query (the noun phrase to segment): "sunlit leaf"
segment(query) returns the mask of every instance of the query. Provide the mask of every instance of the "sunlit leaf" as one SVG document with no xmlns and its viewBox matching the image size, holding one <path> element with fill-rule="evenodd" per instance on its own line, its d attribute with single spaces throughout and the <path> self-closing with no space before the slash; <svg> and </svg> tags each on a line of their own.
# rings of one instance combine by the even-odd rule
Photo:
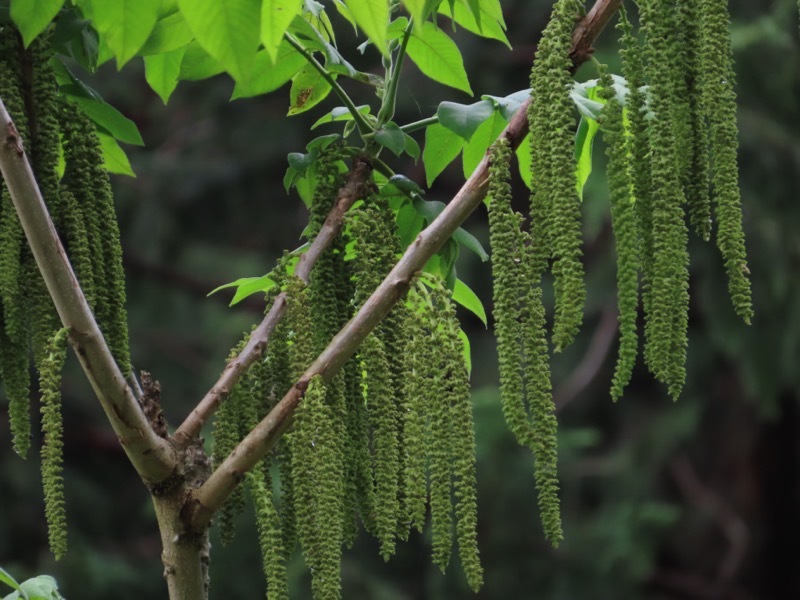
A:
<svg viewBox="0 0 800 600">
<path fill-rule="evenodd" d="M 156 25 L 145 43 L 139 51 L 140 55 L 145 56 L 155 54 L 163 54 L 185 46 L 195 38 L 182 13 L 178 12 L 174 12 L 158 20 Z"/>
<path fill-rule="evenodd" d="M 388 0 L 346 0 L 346 3 L 359 27 L 360 27 L 384 56 L 389 56 L 387 31 L 389 24 L 389 4 Z"/>
<path fill-rule="evenodd" d="M 152 55 L 144 57 L 145 67 L 145 76 L 146 80 L 150 86 L 159 96 L 164 104 L 167 104 L 168 100 L 178 83 L 180 75 L 183 58 L 187 48 L 182 47 L 163 54 Z"/>
<path fill-rule="evenodd" d="M 136 177 L 127 156 L 115 138 L 102 132 L 97 132 L 100 141 L 103 161 L 103 166 L 108 172 Z"/>
<path fill-rule="evenodd" d="M 181 65 L 180 76 L 180 80 L 186 80 L 193 81 L 205 79 L 220 74 L 225 70 L 222 64 L 210 55 L 195 41 L 194 41 L 187 46 Z"/>
<path fill-rule="evenodd" d="M 457 279 L 452 294 L 452 300 L 478 316 L 485 326 L 488 326 L 487 318 L 484 306 L 481 301 L 472 289 L 467 286 L 462 280 Z"/>
<path fill-rule="evenodd" d="M 467 105 L 447 101 L 441 102 L 437 110 L 437 114 L 440 124 L 462 137 L 467 142 L 482 123 L 492 116 L 495 109 L 493 102 L 489 100 L 482 100 L 473 104 Z"/>
<path fill-rule="evenodd" d="M 302 0 L 264 0 L 261 9 L 261 25 L 260 38 L 268 55 L 273 63 L 277 64 L 280 59 L 280 46 L 283 41 L 284 34 L 293 20 L 302 10 Z M 258 73 L 258 66 L 255 71 Z"/>
<path fill-rule="evenodd" d="M 425 144 L 423 152 L 423 160 L 426 176 L 427 185 L 430 186 L 438 175 L 458 156 L 465 142 L 463 138 L 439 123 L 435 123 L 426 128 L 425 137 Z"/>
<path fill-rule="evenodd" d="M 410 37 L 407 49 L 408 56 L 419 68 L 425 75 L 438 82 L 472 94 L 460 51 L 454 42 L 443 31 L 432 23 L 426 21 L 419 27 L 415 27 Z"/>
<path fill-rule="evenodd" d="M 143 141 L 135 123 L 124 116 L 114 107 L 104 102 L 91 98 L 76 96 L 69 96 L 70 101 L 80 107 L 92 121 L 107 131 L 117 139 L 123 142 L 138 145 L 143 145 Z"/>
<path fill-rule="evenodd" d="M 101 33 L 104 40 L 117 59 L 119 69 L 138 52 L 150 36 L 158 19 L 160 0 L 115 0 L 113 1 L 92 1 L 92 17 L 97 30 Z"/>
<path fill-rule="evenodd" d="M 290 92 L 291 105 L 287 115 L 293 115 L 305 112 L 320 102 L 327 96 L 331 89 L 330 85 L 314 67 L 310 65 L 305 65 L 292 79 L 292 86 Z"/>
<path fill-rule="evenodd" d="M 58 13 L 64 3 L 64 0 L 12 0 L 10 8 L 10 15 L 22 35 L 24 44 L 26 48 L 47 26 Z"/>
<path fill-rule="evenodd" d="M 463 170 L 465 177 L 469 177 L 483 158 L 490 145 L 496 140 L 505 127 L 507 123 L 499 111 L 494 111 L 491 116 L 478 127 L 470 141 L 465 147 L 462 154 L 462 160 Z"/>
<path fill-rule="evenodd" d="M 259 51 L 256 56 L 253 76 L 248 82 L 237 82 L 233 91 L 232 99 L 251 97 L 273 91 L 290 81 L 292 77 L 300 71 L 306 63 L 305 59 L 297 50 L 284 40 L 279 44 L 277 59 L 274 64 L 266 50 Z"/>
</svg>

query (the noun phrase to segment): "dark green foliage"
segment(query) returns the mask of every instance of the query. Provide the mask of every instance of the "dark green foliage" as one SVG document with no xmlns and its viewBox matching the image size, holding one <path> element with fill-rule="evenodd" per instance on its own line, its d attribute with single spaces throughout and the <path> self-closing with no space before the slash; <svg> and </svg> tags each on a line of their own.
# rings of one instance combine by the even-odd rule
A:
<svg viewBox="0 0 800 600">
<path fill-rule="evenodd" d="M 622 107 L 616 97 L 612 79 L 605 70 L 601 79 L 602 90 L 601 96 L 607 101 L 602 113 L 602 121 L 607 147 L 608 164 L 607 169 L 611 206 L 611 215 L 615 238 L 617 258 L 617 281 L 620 330 L 621 334 L 618 359 L 611 392 L 612 398 L 617 401 L 631 378 L 638 350 L 638 339 L 636 326 L 638 303 L 638 269 L 639 265 L 638 248 L 639 243 L 634 206 L 633 188 L 630 175 L 632 170 L 629 160 L 628 141 L 625 136 Z"/>
<path fill-rule="evenodd" d="M 531 134 L 533 194 L 531 200 L 531 214 L 535 273 L 543 270 L 546 247 L 554 261 L 552 268 L 555 280 L 555 315 L 553 329 L 553 343 L 556 351 L 560 351 L 572 342 L 582 323 L 585 292 L 583 277 L 580 202 L 575 185 L 574 134 L 575 119 L 573 107 L 568 94 L 572 84 L 570 52 L 574 24 L 578 14 L 579 4 L 572 0 L 559 0 L 554 6 L 552 15 L 540 41 L 531 76 L 532 100 L 529 112 L 529 121 Z"/>
<path fill-rule="evenodd" d="M 61 411 L 61 373 L 66 357 L 67 335 L 69 331 L 65 328 L 58 331 L 51 339 L 47 347 L 45 356 L 40 366 L 41 409 L 43 440 L 41 452 L 42 462 L 42 478 L 44 493 L 46 519 L 48 524 L 50 548 L 57 560 L 64 556 L 67 547 L 63 479 L 63 427 Z"/>
<path fill-rule="evenodd" d="M 716 240 L 724 261 L 729 281 L 729 291 L 734 308 L 738 315 L 748 324 L 753 316 L 748 266 L 747 267 L 739 189 L 737 160 L 738 134 L 736 122 L 736 95 L 734 89 L 735 78 L 729 30 L 729 18 L 726 0 L 698 0 L 700 4 L 701 23 L 700 40 L 702 60 L 700 66 L 703 82 L 701 88 L 704 111 L 709 124 L 713 191 L 715 205 L 714 210 L 718 225 Z"/>
</svg>

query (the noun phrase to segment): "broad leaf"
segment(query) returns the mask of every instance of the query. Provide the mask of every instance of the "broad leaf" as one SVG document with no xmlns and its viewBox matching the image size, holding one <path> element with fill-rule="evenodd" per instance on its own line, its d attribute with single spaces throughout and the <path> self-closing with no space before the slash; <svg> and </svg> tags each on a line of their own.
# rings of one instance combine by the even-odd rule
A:
<svg viewBox="0 0 800 600">
<path fill-rule="evenodd" d="M 452 300 L 475 314 L 483 322 L 484 326 L 488 326 L 486 313 L 483 305 L 481 301 L 472 289 L 467 286 L 462 280 L 457 279 L 452 293 Z"/>
<path fill-rule="evenodd" d="M 21 589 L 19 585 L 13 577 L 7 572 L 4 569 L 0 568 L 0 582 L 4 583 L 16 590 L 20 590 Z"/>
<path fill-rule="evenodd" d="M 271 59 L 272 63 L 277 65 L 280 60 L 280 47 L 283 41 L 284 34 L 293 20 L 302 10 L 302 0 L 263 0 L 261 11 L 261 25 L 260 38 L 268 55 Z M 260 72 L 257 65 L 256 73 Z"/>
<path fill-rule="evenodd" d="M 144 57 L 145 67 L 145 74 L 146 80 L 150 86 L 159 96 L 164 104 L 166 105 L 170 96 L 175 89 L 179 80 L 183 58 L 187 48 L 182 47 L 163 54 L 152 55 Z"/>
<path fill-rule="evenodd" d="M 426 128 L 425 137 L 425 144 L 423 152 L 423 160 L 426 176 L 426 184 L 430 187 L 437 176 L 457 157 L 464 145 L 464 139 L 438 122 Z"/>
<path fill-rule="evenodd" d="M 460 245 L 468 249 L 474 253 L 480 258 L 482 262 L 486 262 L 489 258 L 489 256 L 481 244 L 475 236 L 462 227 L 459 227 L 453 235 L 453 239 Z"/>
<path fill-rule="evenodd" d="M 481 161 L 491 144 L 493 144 L 505 127 L 507 123 L 499 111 L 494 111 L 489 119 L 486 120 L 476 131 L 462 153 L 462 160 L 463 170 L 465 177 L 469 177 Z"/>
<path fill-rule="evenodd" d="M 223 72 L 224 68 L 221 63 L 208 54 L 195 40 L 187 46 L 181 65 L 180 76 L 180 80 L 186 80 L 193 81 L 205 79 L 219 74 Z"/>
<path fill-rule="evenodd" d="M 389 5 L 389 0 L 346 0 L 346 3 L 353 17 L 358 25 L 366 34 L 384 56 L 389 56 L 388 45 Z"/>
<path fill-rule="evenodd" d="M 511 46 L 505 33 L 505 29 L 504 25 L 497 21 L 487 9 L 482 0 L 480 9 L 481 19 L 478 21 L 471 10 L 462 3 L 455 3 L 451 9 L 448 3 L 442 3 L 439 8 L 439 13 L 444 15 L 456 22 L 460 26 L 474 34 L 490 39 L 493 39 L 501 42 L 511 49 Z"/>
<path fill-rule="evenodd" d="M 403 3 L 409 13 L 413 18 L 416 24 L 423 23 L 427 17 L 427 10 L 428 0 L 403 0 Z"/>
<path fill-rule="evenodd" d="M 440 103 L 437 112 L 440 124 L 462 137 L 465 141 L 469 141 L 474 133 L 482 123 L 493 115 L 495 108 L 493 102 L 489 100 L 482 100 L 471 105 L 467 105 L 446 101 Z"/>
<path fill-rule="evenodd" d="M 286 83 L 306 65 L 306 59 L 293 47 L 283 39 L 278 48 L 277 60 L 273 65 L 273 60 L 265 49 L 259 52 L 256 56 L 253 78 L 246 82 L 236 82 L 231 99 L 245 98 L 267 93 L 276 90 Z"/>
<path fill-rule="evenodd" d="M 292 84 L 290 92 L 291 105 L 287 115 L 293 115 L 305 112 L 320 102 L 327 96 L 331 89 L 330 85 L 312 65 L 306 64 L 292 79 Z"/>
<path fill-rule="evenodd" d="M 70 101 L 82 109 L 92 121 L 107 131 L 114 137 L 123 142 L 138 145 L 144 144 L 140 134 L 135 124 L 120 113 L 117 109 L 106 103 L 95 99 L 76 96 L 69 96 Z"/>
<path fill-rule="evenodd" d="M 414 240 L 422 229 L 425 221 L 411 203 L 406 203 L 397 211 L 397 233 L 400 243 L 401 249 L 407 248 Z"/>
<path fill-rule="evenodd" d="M 140 55 L 145 56 L 155 54 L 162 54 L 185 46 L 193 40 L 194 36 L 182 13 L 178 12 L 174 12 L 160 19 L 156 24 L 147 40 L 143 46 L 139 51 Z"/>
<path fill-rule="evenodd" d="M 404 133 L 405 142 L 405 146 L 404 150 L 410 157 L 414 159 L 415 165 L 418 160 L 420 155 L 420 148 L 418 143 L 413 137 L 406 133 Z"/>
<path fill-rule="evenodd" d="M 454 42 L 439 28 L 432 23 L 426 21 L 419 27 L 415 27 L 410 37 L 407 49 L 408 55 L 425 75 L 438 82 L 472 94 L 460 51 Z"/>
<path fill-rule="evenodd" d="M 92 0 L 92 17 L 97 29 L 103 36 L 106 43 L 117 59 L 119 69 L 140 50 L 149 37 L 158 19 L 160 0 L 125 0 L 103 1 Z"/>
<path fill-rule="evenodd" d="M 500 111 L 504 118 L 510 121 L 513 116 L 522 104 L 530 95 L 530 89 L 521 90 L 504 97 L 500 97 L 488 95 L 483 95 L 482 98 L 491 100 Z"/>
<path fill-rule="evenodd" d="M 485 262 L 489 257 L 485 250 L 477 239 L 470 233 L 466 231 L 463 227 L 459 227 L 451 238 L 458 246 L 462 246 L 474 252 Z M 444 203 L 437 201 L 427 201 L 419 197 L 415 197 L 412 201 L 414 207 L 417 211 L 425 220 L 429 225 L 443 211 L 446 206 Z"/>
<path fill-rule="evenodd" d="M 64 4 L 64 0 L 12 0 L 10 8 L 10 15 L 22 35 L 25 47 L 29 46 L 32 41 L 43 31 L 57 14 Z"/>
<path fill-rule="evenodd" d="M 259 41 L 261 6 L 260 0 L 178 0 L 181 10 L 200 45 L 213 57 L 217 59 L 236 81 L 247 81 L 251 76 Z"/>
<path fill-rule="evenodd" d="M 97 132 L 101 146 L 103 162 L 103 166 L 108 172 L 118 174 L 136 177 L 136 176 L 130 164 L 128 157 L 113 137 L 102 132 Z"/>
</svg>

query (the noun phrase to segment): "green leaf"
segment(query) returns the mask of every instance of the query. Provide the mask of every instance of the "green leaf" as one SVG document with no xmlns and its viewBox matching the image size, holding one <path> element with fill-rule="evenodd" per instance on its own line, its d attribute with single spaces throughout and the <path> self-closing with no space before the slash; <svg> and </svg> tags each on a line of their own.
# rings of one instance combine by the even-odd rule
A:
<svg viewBox="0 0 800 600">
<path fill-rule="evenodd" d="M 381 145 L 387 148 L 397 156 L 401 155 L 405 149 L 406 145 L 405 134 L 395 123 L 389 122 L 375 132 L 374 136 L 376 141 Z"/>
<path fill-rule="evenodd" d="M 329 123 L 349 121 L 353 120 L 353 115 L 347 107 L 336 107 L 319 119 L 311 126 L 311 131 L 321 125 Z M 369 114 L 370 110 L 370 105 L 362 105 L 357 107 L 356 107 L 359 113 L 363 115 Z"/>
<path fill-rule="evenodd" d="M 312 65 L 306 64 L 292 79 L 292 84 L 290 92 L 291 103 L 288 115 L 293 115 L 305 112 L 323 100 L 328 95 L 331 90 L 331 86 Z"/>
<path fill-rule="evenodd" d="M 426 128 L 425 137 L 425 144 L 423 152 L 423 160 L 426 176 L 426 184 L 430 187 L 435 179 L 459 154 L 465 143 L 463 138 L 439 123 L 435 123 Z"/>
<path fill-rule="evenodd" d="M 0 582 L 4 583 L 16 590 L 21 590 L 20 586 L 12 576 L 8 572 L 1 568 L 0 569 Z"/>
<path fill-rule="evenodd" d="M 467 286 L 461 279 L 457 279 L 452 294 L 452 299 L 457 303 L 473 313 L 482 321 L 485 327 L 488 327 L 487 316 L 483 305 L 481 301 L 472 289 Z"/>
<path fill-rule="evenodd" d="M 12 0 L 10 8 L 10 15 L 22 35 L 26 49 L 30 44 L 49 24 L 64 4 L 64 0 Z"/>
<path fill-rule="evenodd" d="M 251 77 L 259 40 L 261 9 L 260 0 L 178 0 L 181 10 L 200 45 L 213 57 L 218 60 L 236 81 L 246 81 Z"/>
<path fill-rule="evenodd" d="M 469 177 L 483 158 L 490 145 L 493 144 L 505 127 L 507 123 L 499 111 L 494 111 L 491 117 L 484 122 L 475 132 L 470 141 L 463 150 L 462 157 L 463 170 L 465 177 Z"/>
<path fill-rule="evenodd" d="M 403 0 L 403 3 L 409 13 L 413 18 L 415 23 L 422 23 L 426 20 L 428 15 L 427 6 L 430 2 L 427 0 Z"/>
<path fill-rule="evenodd" d="M 223 72 L 225 68 L 217 60 L 210 55 L 194 40 L 187 47 L 181 65 L 179 80 L 197 81 L 212 77 Z"/>
<path fill-rule="evenodd" d="M 156 24 L 153 30 L 145 43 L 139 51 L 140 55 L 145 56 L 156 54 L 163 54 L 187 45 L 195 38 L 182 13 L 178 12 L 174 12 L 160 19 Z"/>
<path fill-rule="evenodd" d="M 99 41 L 97 32 L 77 8 L 73 7 L 61 11 L 56 22 L 52 37 L 52 43 L 57 52 L 72 58 L 88 71 L 94 72 L 97 62 Z"/>
<path fill-rule="evenodd" d="M 583 190 L 586 182 L 592 170 L 592 156 L 593 142 L 600 125 L 594 120 L 582 116 L 580 121 L 576 136 L 575 148 L 576 168 L 576 186 L 579 197 L 583 200 Z"/>
<path fill-rule="evenodd" d="M 410 157 L 414 159 L 415 165 L 419 159 L 420 153 L 420 148 L 418 143 L 413 137 L 404 132 L 405 144 L 404 150 Z"/>
<path fill-rule="evenodd" d="M 469 232 L 462 227 L 459 227 L 453 235 L 453 239 L 460 245 L 470 250 L 480 257 L 482 262 L 486 262 L 489 258 L 489 256 L 479 241 Z"/>
<path fill-rule="evenodd" d="M 411 197 L 420 196 L 424 194 L 424 192 L 420 186 L 414 181 L 403 175 L 396 174 L 389 179 L 382 190 L 382 194 L 385 195 L 383 191 L 391 192 L 393 188 L 405 195 Z"/>
<path fill-rule="evenodd" d="M 69 100 L 81 108 L 92 121 L 107 131 L 119 141 L 136 145 L 145 145 L 135 124 L 123 115 L 114 107 L 100 100 L 78 96 L 69 95 Z"/>
<path fill-rule="evenodd" d="M 532 189 L 532 177 L 531 168 L 532 160 L 530 142 L 530 134 L 527 134 L 520 144 L 516 151 L 519 172 L 522 179 L 526 186 L 530 189 Z"/>
<path fill-rule="evenodd" d="M 499 41 L 511 49 L 510 43 L 505 33 L 505 26 L 494 17 L 484 5 L 482 0 L 480 8 L 480 21 L 475 17 L 473 12 L 466 6 L 462 3 L 455 3 L 452 8 L 446 3 L 442 3 L 439 8 L 439 13 L 446 16 L 465 29 L 476 35 Z"/>
<path fill-rule="evenodd" d="M 246 82 L 237 82 L 234 88 L 231 100 L 250 97 L 268 93 L 281 87 L 300 71 L 306 63 L 305 59 L 297 50 L 284 40 L 280 44 L 278 49 L 277 60 L 273 65 L 273 60 L 266 50 L 259 51 L 255 58 L 254 73 L 252 78 Z"/>
<path fill-rule="evenodd" d="M 92 0 L 92 18 L 97 29 L 104 37 L 106 43 L 117 59 L 117 65 L 119 69 L 132 58 L 142 47 L 152 32 L 157 21 L 160 4 L 160 0 L 122 0 L 104 1 Z"/>
<path fill-rule="evenodd" d="M 415 27 L 409 40 L 407 51 L 409 57 L 425 75 L 438 82 L 472 94 L 460 51 L 454 42 L 439 28 L 432 23 L 426 21 L 419 27 Z"/>
<path fill-rule="evenodd" d="M 471 359 L 471 346 L 468 337 L 464 331 L 459 328 L 458 337 L 462 340 L 463 346 L 463 357 L 467 371 L 468 375 L 471 375 L 472 364 Z"/>
<path fill-rule="evenodd" d="M 283 38 L 284 34 L 293 20 L 302 10 L 302 0 L 264 0 L 261 9 L 261 26 L 260 37 L 265 49 L 273 64 L 278 65 L 280 60 L 280 47 L 284 42 Z M 256 73 L 259 70 L 257 66 Z"/>
<path fill-rule="evenodd" d="M 424 226 L 424 220 L 411 203 L 406 203 L 401 207 L 397 213 L 397 233 L 400 243 L 401 249 L 405 249 L 412 243 Z"/>
<path fill-rule="evenodd" d="M 462 137 L 465 141 L 469 141 L 472 136 L 481 124 L 493 115 L 495 107 L 491 100 L 482 100 L 473 104 L 467 105 L 446 101 L 440 103 L 437 112 L 440 124 Z"/>
<path fill-rule="evenodd" d="M 136 176 L 130 164 L 128 157 L 119 145 L 114 137 L 98 131 L 97 133 L 101 146 L 103 161 L 103 166 L 108 172 L 136 177 Z"/>
<path fill-rule="evenodd" d="M 187 48 L 182 47 L 163 54 L 152 55 L 144 57 L 145 69 L 145 76 L 146 80 L 150 86 L 159 96 L 164 104 L 166 105 L 170 96 L 175 89 L 179 79 L 183 58 Z"/>
<path fill-rule="evenodd" d="M 385 56 L 389 57 L 388 44 L 389 6 L 388 0 L 346 0 L 346 3 L 357 24 L 365 33 L 381 53 Z"/>
<path fill-rule="evenodd" d="M 47 575 L 41 575 L 27 580 L 21 584 L 20 589 L 30 600 L 64 600 L 58 590 L 58 586 L 55 579 L 51 576 Z"/>
</svg>

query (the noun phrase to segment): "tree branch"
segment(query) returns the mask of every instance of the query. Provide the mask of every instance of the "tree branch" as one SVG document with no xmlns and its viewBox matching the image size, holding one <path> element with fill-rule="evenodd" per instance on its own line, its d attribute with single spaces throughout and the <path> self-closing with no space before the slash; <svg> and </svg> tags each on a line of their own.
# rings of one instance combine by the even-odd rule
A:
<svg viewBox="0 0 800 600">
<path fill-rule="evenodd" d="M 69 340 L 112 426 L 135 469 L 145 482 L 150 485 L 161 483 L 173 474 L 177 463 L 174 448 L 168 441 L 156 435 L 143 413 L 135 395 L 113 358 L 81 289 L 51 220 L 23 148 L 23 142 L 0 98 L 0 131 L 3 137 L 0 146 L 0 168 L 38 267 L 41 272 L 63 325 L 70 329 Z"/>
<path fill-rule="evenodd" d="M 252 333 L 244 349 L 228 363 L 219 379 L 176 431 L 173 437 L 179 446 L 184 447 L 198 434 L 207 420 L 226 397 L 240 378 L 263 353 L 273 331 L 284 315 L 286 308 L 287 293 L 282 292 L 275 299 L 271 308 L 261 323 Z M 319 232 L 307 250 L 300 257 L 295 269 L 295 275 L 307 283 L 314 265 L 320 256 L 330 245 L 341 229 L 344 216 L 355 201 L 366 196 L 368 192 L 367 185 L 373 168 L 366 158 L 355 157 L 353 167 L 339 191 L 335 202 Z"/>
<path fill-rule="evenodd" d="M 461 189 L 435 220 L 421 232 L 389 274 L 351 320 L 342 329 L 284 397 L 272 410 L 239 444 L 201 487 L 194 492 L 185 505 L 183 517 L 188 530 L 200 530 L 209 524 L 211 518 L 251 468 L 272 448 L 289 425 L 292 414 L 303 396 L 311 378 L 319 374 L 328 382 L 357 349 L 366 337 L 404 295 L 413 277 L 443 245 L 481 202 L 487 192 L 488 160 L 486 155 Z M 587 60 L 591 53 L 591 45 L 623 0 L 598 0 L 588 14 L 576 26 L 571 54 L 575 68 Z M 501 135 L 505 137 L 516 148 L 528 132 L 527 109 L 530 103 L 528 98 L 521 106 Z"/>
</svg>

